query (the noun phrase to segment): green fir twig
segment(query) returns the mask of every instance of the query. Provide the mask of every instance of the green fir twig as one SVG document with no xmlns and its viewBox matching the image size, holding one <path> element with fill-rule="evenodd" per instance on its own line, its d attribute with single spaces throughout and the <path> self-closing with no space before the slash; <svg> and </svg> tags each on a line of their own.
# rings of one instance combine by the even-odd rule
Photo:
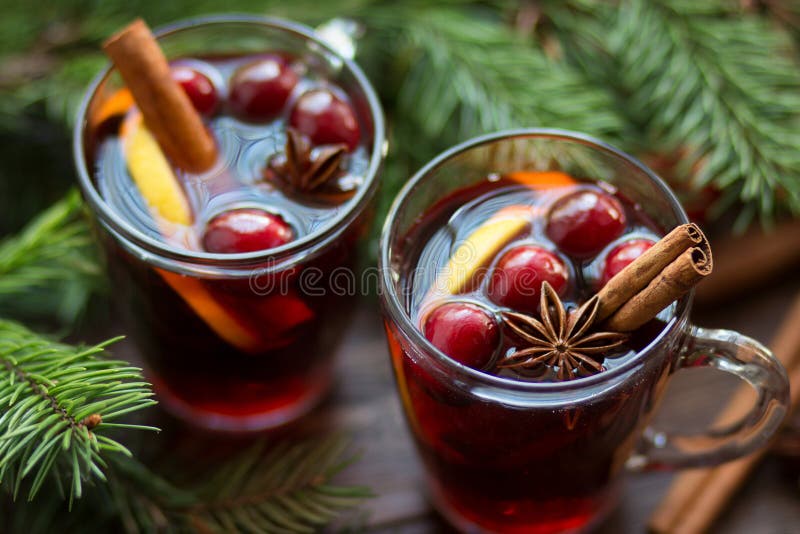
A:
<svg viewBox="0 0 800 534">
<path fill-rule="evenodd" d="M 35 218 L 19 233 L 0 242 L 0 314 L 17 318 L 34 319 L 45 317 L 56 317 L 62 324 L 71 325 L 83 312 L 92 293 L 103 287 L 104 281 L 88 225 L 83 215 L 81 200 L 77 192 L 73 191 Z"/>
<path fill-rule="evenodd" d="M 24 482 L 29 481 L 28 498 L 32 500 L 44 482 L 52 475 L 60 487 L 67 486 L 70 499 L 81 497 L 83 482 L 91 478 L 105 480 L 106 457 L 111 454 L 131 455 L 125 446 L 108 436 L 107 432 L 118 425 L 115 421 L 122 416 L 155 404 L 149 384 L 143 381 L 140 370 L 124 362 L 104 358 L 104 349 L 116 339 L 86 348 L 76 348 L 42 338 L 16 323 L 0 319 L 0 404 L 3 408 L 0 418 L 0 482 L 7 486 L 15 497 L 20 493 Z M 137 425 L 124 425 L 125 428 L 153 429 Z"/>
<path fill-rule="evenodd" d="M 561 25 L 562 42 L 577 62 L 601 84 L 616 89 L 619 105 L 630 121 L 645 133 L 638 150 L 680 155 L 677 175 L 691 178 L 696 189 L 711 184 L 723 193 L 714 215 L 719 215 L 738 201 L 745 205 L 738 214 L 738 229 L 744 228 L 756 215 L 766 222 L 781 211 L 800 216 L 800 61 L 789 35 L 763 16 L 743 13 L 737 2 L 718 0 L 696 2 L 689 0 L 623 0 L 613 7 L 606 3 L 575 0 L 571 10 L 556 5 L 550 12 L 557 25 Z"/>
</svg>

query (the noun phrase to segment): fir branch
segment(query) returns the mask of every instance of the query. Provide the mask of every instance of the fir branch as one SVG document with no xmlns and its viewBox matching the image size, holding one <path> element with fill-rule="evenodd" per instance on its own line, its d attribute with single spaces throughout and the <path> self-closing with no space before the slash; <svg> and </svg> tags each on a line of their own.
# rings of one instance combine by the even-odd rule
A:
<svg viewBox="0 0 800 534">
<path fill-rule="evenodd" d="M 48 477 L 54 477 L 58 485 L 68 482 L 70 499 L 82 496 L 83 482 L 91 478 L 105 480 L 106 457 L 114 453 L 131 454 L 124 446 L 106 435 L 106 431 L 117 426 L 112 421 L 127 413 L 155 404 L 149 385 L 143 381 L 140 370 L 123 362 L 103 358 L 104 349 L 116 339 L 87 348 L 77 348 L 53 342 L 37 335 L 16 323 L 0 319 L 0 404 L 3 408 L 0 418 L 0 479 L 17 497 L 24 481 L 29 480 L 28 500 L 32 500 Z M 126 428 L 150 428 L 136 425 L 125 425 Z"/>
<path fill-rule="evenodd" d="M 717 215 L 738 200 L 745 204 L 737 223 L 741 229 L 757 214 L 765 222 L 781 210 L 800 215 L 800 78 L 796 52 L 788 35 L 759 15 L 743 14 L 736 4 L 723 0 L 700 2 L 685 0 L 625 0 L 616 8 L 581 0 L 574 13 L 554 8 L 551 13 L 557 24 L 561 23 L 564 47 L 570 47 L 577 62 L 595 75 L 598 83 L 615 87 L 628 118 L 646 132 L 644 143 L 665 153 L 683 154 L 679 174 L 692 177 L 695 188 L 713 183 L 724 195 L 717 207 Z M 595 23 L 590 25 L 585 18 L 572 18 L 583 9 Z M 571 39 L 578 25 L 584 32 L 577 44 Z"/>
<path fill-rule="evenodd" d="M 17 235 L 0 242 L 0 312 L 4 315 L 29 318 L 43 315 L 56 316 L 63 324 L 72 324 L 84 309 L 92 292 L 98 290 L 104 283 L 89 229 L 83 214 L 81 200 L 77 192 L 72 191 L 61 200 L 35 218 Z"/>
<path fill-rule="evenodd" d="M 10 533 L 31 534 L 48 533 L 58 526 L 60 532 L 126 532 L 132 534 L 147 532 L 175 533 L 192 532 L 275 532 L 315 532 L 339 519 L 342 514 L 372 495 L 367 488 L 341 485 L 334 482 L 335 475 L 353 460 L 344 439 L 336 434 L 319 438 L 291 442 L 283 441 L 271 445 L 261 442 L 237 454 L 221 468 L 203 469 L 192 474 L 196 482 L 176 483 L 171 475 L 187 467 L 173 461 L 165 474 L 154 470 L 134 458 L 119 455 L 108 458 L 107 483 L 93 485 L 81 500 L 76 501 L 69 514 L 60 506 L 55 487 L 48 485 L 43 491 L 52 492 L 43 503 L 4 503 L 0 498 L 0 519 Z"/>
<path fill-rule="evenodd" d="M 285 443 L 265 451 L 263 446 L 257 446 L 217 471 L 196 491 L 199 501 L 195 504 L 179 510 L 184 520 L 201 532 L 286 532 L 309 533 L 331 522 L 342 510 L 356 506 L 372 493 L 365 487 L 343 487 L 332 485 L 330 479 L 354 460 L 346 455 L 347 443 L 339 436 L 330 436 L 324 439 L 291 444 Z"/>
<path fill-rule="evenodd" d="M 364 16 L 367 24 L 375 33 L 366 49 L 390 42 L 393 50 L 387 52 L 390 64 L 381 71 L 387 87 L 396 87 L 395 93 L 384 96 L 395 103 L 395 117 L 404 122 L 403 130 L 413 129 L 416 137 L 412 146 L 419 152 L 418 161 L 448 146 L 472 136 L 500 129 L 524 126 L 559 127 L 587 132 L 609 139 L 619 138 L 624 124 L 613 108 L 609 94 L 562 62 L 550 59 L 541 48 L 532 46 L 519 37 L 503 21 L 484 12 L 436 8 L 403 11 L 393 7 L 384 11 L 372 10 Z"/>
</svg>

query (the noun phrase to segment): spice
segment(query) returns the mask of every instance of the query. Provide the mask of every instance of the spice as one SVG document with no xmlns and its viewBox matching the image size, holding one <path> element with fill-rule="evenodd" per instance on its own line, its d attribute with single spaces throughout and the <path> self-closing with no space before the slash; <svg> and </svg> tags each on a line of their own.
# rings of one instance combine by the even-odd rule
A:
<svg viewBox="0 0 800 534">
<path fill-rule="evenodd" d="M 124 80 L 144 118 L 148 130 L 152 132 L 159 145 L 169 158 L 180 167 L 191 172 L 204 172 L 216 162 L 217 150 L 213 139 L 205 127 L 200 116 L 186 94 L 172 77 L 169 64 L 147 25 L 140 18 L 107 40 L 102 47 L 112 60 Z"/>
<path fill-rule="evenodd" d="M 606 320 L 606 326 L 613 331 L 633 331 L 649 321 L 670 303 L 685 294 L 700 281 L 712 272 L 713 264 L 711 252 L 707 239 L 696 225 L 688 224 L 677 227 L 611 279 L 597 294 L 600 302 L 597 321 Z"/>
<path fill-rule="evenodd" d="M 272 157 L 268 165 L 269 177 L 280 185 L 300 193 L 311 193 L 329 184 L 332 179 L 338 175 L 341 169 L 341 164 L 347 151 L 347 145 L 341 144 L 313 148 L 308 138 L 292 128 L 288 128 L 285 152 Z"/>
<path fill-rule="evenodd" d="M 527 368 L 544 365 L 557 369 L 557 376 L 559 380 L 573 379 L 580 375 L 597 373 L 604 369 L 599 362 L 607 355 L 626 341 L 627 335 L 615 332 L 590 332 L 596 318 L 600 299 L 595 295 L 573 313 L 568 314 L 559 296 L 548 282 L 542 282 L 540 306 L 541 321 L 531 316 L 514 312 L 503 312 L 502 317 L 505 325 L 529 345 L 505 357 L 498 363 L 499 367 L 512 368 Z"/>
</svg>

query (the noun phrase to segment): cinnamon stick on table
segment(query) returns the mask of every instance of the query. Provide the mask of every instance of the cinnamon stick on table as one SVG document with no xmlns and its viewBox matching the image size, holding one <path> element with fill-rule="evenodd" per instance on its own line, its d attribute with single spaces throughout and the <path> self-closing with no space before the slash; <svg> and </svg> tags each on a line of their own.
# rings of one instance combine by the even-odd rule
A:
<svg viewBox="0 0 800 534">
<path fill-rule="evenodd" d="M 667 495 L 650 519 L 649 526 L 652 531 L 661 534 L 699 534 L 707 530 L 764 455 L 767 449 L 762 450 L 736 461 L 713 468 L 694 470 L 678 475 L 669 490 Z M 795 299 L 788 313 L 780 326 L 771 346 L 776 357 L 789 371 L 790 380 L 791 410 L 795 409 L 800 403 L 800 311 L 800 293 Z M 742 386 L 716 421 L 721 424 L 728 423 L 744 414 L 752 404 L 752 396 L 749 386 Z"/>
<path fill-rule="evenodd" d="M 216 162 L 217 150 L 214 141 L 188 97 L 178 83 L 173 80 L 167 60 L 147 25 L 140 18 L 107 40 L 103 46 L 124 80 L 144 118 L 144 122 L 168 157 L 179 166 L 188 171 L 198 173 L 209 169 Z"/>
<path fill-rule="evenodd" d="M 675 228 L 610 280 L 598 293 L 599 301 L 597 321 L 606 320 L 606 326 L 613 331 L 625 332 L 635 330 L 653 318 L 670 303 L 683 295 L 712 271 L 713 265 L 711 251 L 707 240 L 700 229 L 695 224 L 685 224 Z"/>
</svg>

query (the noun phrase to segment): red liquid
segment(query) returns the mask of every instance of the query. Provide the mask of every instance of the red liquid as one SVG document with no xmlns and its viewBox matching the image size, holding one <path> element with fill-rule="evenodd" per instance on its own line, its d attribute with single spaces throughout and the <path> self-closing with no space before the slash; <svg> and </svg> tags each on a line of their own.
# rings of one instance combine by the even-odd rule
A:
<svg viewBox="0 0 800 534">
<path fill-rule="evenodd" d="M 372 210 L 368 207 L 330 243 L 291 262 L 287 268 L 266 274 L 255 267 L 230 267 L 230 275 L 189 275 L 154 267 L 106 232 L 100 232 L 119 308 L 145 359 L 148 374 L 163 405 L 178 416 L 205 427 L 226 430 L 252 430 L 274 427 L 295 419 L 313 407 L 329 387 L 331 359 L 351 309 L 350 296 L 331 293 L 329 275 L 336 268 L 353 269 L 355 248 L 369 221 Z M 211 243 L 227 252 L 250 252 L 313 234 L 340 215 L 346 203 L 364 183 L 372 125 L 369 117 L 357 116 L 363 134 L 356 146 L 350 147 L 338 174 L 322 187 L 323 193 L 292 191 L 272 180 L 267 162 L 284 151 L 285 127 L 293 105 L 306 91 L 329 91 L 349 106 L 348 96 L 330 80 L 322 79 L 299 61 L 283 54 L 279 92 L 274 86 L 257 87 L 274 68 L 276 55 L 180 60 L 177 64 L 203 73 L 202 83 L 214 82 L 219 103 L 209 102 L 209 92 L 190 86 L 184 88 L 196 105 L 202 104 L 208 126 L 216 137 L 222 163 L 199 177 L 174 169 L 193 212 L 191 225 L 165 224 L 143 199 L 129 173 L 117 131 L 126 114 L 111 116 L 86 137 L 94 159 L 96 187 L 118 213 L 151 237 L 175 247 L 201 251 Z M 229 238 L 218 233 L 212 241 L 204 238 L 212 221 L 241 208 L 268 211 L 290 230 Z M 236 92 L 236 102 L 231 102 L 238 69 L 266 59 L 273 62 L 242 91 Z M 183 76 L 193 84 L 200 77 Z M 281 96 L 276 106 L 268 99 Z M 236 227 L 247 232 L 247 222 Z M 258 247 L 259 238 L 269 244 Z"/>
<path fill-rule="evenodd" d="M 448 367 L 413 350 L 404 350 L 404 340 L 390 321 L 386 323 L 389 345 L 405 411 L 426 467 L 433 496 L 441 512 L 460 529 L 471 532 L 542 533 L 583 530 L 607 513 L 617 489 L 617 477 L 662 392 L 671 358 L 659 358 L 641 368 L 636 377 L 610 393 L 591 395 L 576 402 L 556 403 L 553 409 L 544 401 L 525 405 L 511 395 L 503 402 L 501 393 L 491 398 L 476 392 Z M 449 258 L 456 243 L 503 206 L 528 202 L 533 206 L 545 205 L 566 190 L 535 193 L 505 179 L 458 191 L 435 206 L 410 233 L 406 242 L 422 244 L 416 250 L 409 250 L 403 262 L 409 272 L 416 265 L 439 265 Z M 420 322 L 428 310 L 444 302 L 475 301 L 491 312 L 501 309 L 487 297 L 488 277 L 474 289 L 462 294 L 431 297 L 428 292 L 431 276 L 419 273 L 405 280 L 410 314 Z M 594 293 L 593 284 L 599 275 L 602 253 L 580 260 L 563 255 L 570 268 L 569 286 L 562 297 L 569 308 Z M 623 365 L 660 332 L 664 324 L 654 320 L 634 334 L 624 349 L 602 362 L 607 369 Z M 556 381 L 554 370 L 545 368 L 528 370 L 498 369 L 495 364 L 482 372 L 518 381 Z M 635 236 L 653 236 L 653 230 L 635 207 L 623 202 L 629 222 L 617 243 Z M 536 223 L 498 252 L 490 266 L 512 246 L 535 243 L 553 249 L 540 223 Z M 506 334 L 498 351 L 498 356 L 514 350 L 519 341 Z"/>
</svg>

